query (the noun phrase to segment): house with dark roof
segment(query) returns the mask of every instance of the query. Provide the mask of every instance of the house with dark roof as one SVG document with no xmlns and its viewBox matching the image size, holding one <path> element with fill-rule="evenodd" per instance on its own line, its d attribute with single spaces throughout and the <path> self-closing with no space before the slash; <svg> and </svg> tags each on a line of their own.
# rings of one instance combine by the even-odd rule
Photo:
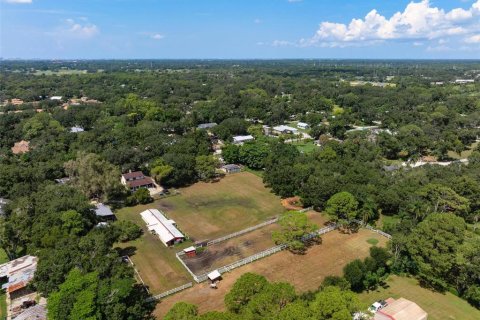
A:
<svg viewBox="0 0 480 320">
<path fill-rule="evenodd" d="M 153 180 L 149 177 L 144 175 L 141 171 L 137 171 L 133 172 L 129 172 L 124 174 L 123 173 L 121 179 L 121 183 L 126 186 L 129 190 L 133 192 L 141 188 L 155 188 L 155 184 Z"/>
</svg>

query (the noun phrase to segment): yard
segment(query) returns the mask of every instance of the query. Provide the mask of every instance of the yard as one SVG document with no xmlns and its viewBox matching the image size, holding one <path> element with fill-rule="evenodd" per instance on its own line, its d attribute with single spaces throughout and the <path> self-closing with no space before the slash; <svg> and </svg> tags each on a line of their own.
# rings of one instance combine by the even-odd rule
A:
<svg viewBox="0 0 480 320">
<path fill-rule="evenodd" d="M 177 302 L 182 301 L 198 304 L 200 312 L 224 309 L 223 297 L 229 291 L 235 281 L 245 272 L 252 272 L 264 275 L 271 281 L 287 281 L 295 286 L 298 293 L 317 289 L 327 275 L 341 275 L 344 266 L 353 259 L 368 257 L 370 245 L 367 241 L 371 239 L 378 239 L 380 247 L 386 244 L 386 239 L 375 233 L 362 228 L 357 234 L 343 234 L 338 231 L 331 232 L 322 236 L 322 243 L 309 249 L 305 255 L 295 255 L 287 251 L 283 251 L 234 270 L 224 276 L 217 290 L 210 289 L 207 283 L 202 283 L 164 299 L 157 306 L 155 313 L 158 319 L 162 318 L 169 309 Z"/>
<path fill-rule="evenodd" d="M 122 208 L 115 213 L 119 220 L 129 220 L 142 227 L 144 231 L 142 237 L 134 241 L 118 244 L 123 250 L 123 254 L 129 255 L 144 282 L 148 285 L 151 293 L 155 294 L 177 287 L 193 280 L 186 270 L 176 258 L 175 253 L 192 244 L 190 241 L 171 248 L 165 247 L 157 237 L 148 232 L 139 213 L 150 208 L 159 208 L 176 221 L 180 230 L 195 239 L 212 239 L 255 225 L 285 211 L 280 203 L 280 199 L 271 193 L 263 185 L 262 179 L 251 173 L 243 172 L 229 175 L 217 183 L 198 183 L 186 188 L 180 189 L 180 195 L 173 196 L 157 200 L 153 204 Z"/>
<path fill-rule="evenodd" d="M 319 148 L 317 145 L 316 146 L 312 140 L 308 140 L 306 141 L 292 142 L 291 144 L 297 147 L 297 149 L 302 153 L 306 153 L 306 154 L 316 151 L 314 150 L 319 150 Z"/>
<path fill-rule="evenodd" d="M 417 280 L 413 278 L 394 276 L 390 276 L 387 282 L 388 288 L 381 288 L 375 291 L 367 293 L 362 293 L 360 296 L 361 301 L 367 306 L 378 300 L 392 297 L 396 299 L 402 297 L 414 301 L 428 313 L 428 320 L 471 320 L 480 319 L 480 311 L 476 309 L 460 298 L 450 293 L 443 294 L 420 287 Z"/>
<path fill-rule="evenodd" d="M 212 239 L 261 223 L 271 217 L 281 214 L 284 210 L 280 203 L 280 198 L 271 193 L 264 185 L 261 178 L 249 172 L 243 172 L 227 175 L 217 183 L 205 183 L 201 182 L 180 190 L 180 195 L 167 198 L 155 202 L 154 206 L 165 212 L 169 217 L 176 221 L 179 228 L 195 241 Z"/>
<path fill-rule="evenodd" d="M 123 254 L 128 254 L 142 278 L 149 287 L 151 294 L 157 294 L 192 281 L 191 277 L 182 265 L 176 258 L 175 253 L 191 243 L 188 242 L 172 248 L 167 248 L 158 238 L 147 231 L 144 223 L 139 213 L 153 206 L 149 205 L 140 205 L 135 207 L 129 207 L 119 210 L 116 215 L 119 220 L 130 220 L 143 228 L 144 233 L 138 240 L 118 244 L 119 247 L 123 249 Z"/>
</svg>

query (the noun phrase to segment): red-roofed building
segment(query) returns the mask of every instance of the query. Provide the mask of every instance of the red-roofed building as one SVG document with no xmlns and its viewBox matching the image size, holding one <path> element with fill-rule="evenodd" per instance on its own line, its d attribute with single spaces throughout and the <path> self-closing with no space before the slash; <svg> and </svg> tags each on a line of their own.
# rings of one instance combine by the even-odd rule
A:
<svg viewBox="0 0 480 320">
<path fill-rule="evenodd" d="M 153 180 L 149 177 L 145 176 L 141 171 L 136 171 L 134 172 L 130 172 L 123 174 L 122 175 L 121 179 L 121 183 L 127 187 L 133 192 L 141 188 L 155 188 L 155 184 Z"/>
</svg>

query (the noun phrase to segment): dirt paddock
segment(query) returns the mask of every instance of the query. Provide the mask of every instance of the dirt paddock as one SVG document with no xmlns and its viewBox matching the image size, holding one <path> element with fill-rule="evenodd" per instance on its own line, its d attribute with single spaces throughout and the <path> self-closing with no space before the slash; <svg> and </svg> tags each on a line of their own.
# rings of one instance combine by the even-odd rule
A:
<svg viewBox="0 0 480 320">
<path fill-rule="evenodd" d="M 275 223 L 261 228 L 248 233 L 208 247 L 204 251 L 199 253 L 194 257 L 183 256 L 183 260 L 193 273 L 198 275 L 206 273 L 223 266 L 227 265 L 265 250 L 274 246 L 275 244 L 272 240 L 272 232 L 280 229 L 279 225 Z M 306 213 L 310 221 L 314 222 L 318 227 L 322 227 L 327 220 L 322 214 L 312 211 Z"/>
<path fill-rule="evenodd" d="M 207 283 L 198 284 L 193 287 L 162 300 L 157 306 L 155 314 L 160 320 L 176 302 L 183 301 L 198 305 L 200 313 L 215 310 L 224 310 L 224 295 L 229 291 L 233 284 L 243 273 L 252 272 L 264 275 L 269 281 L 285 281 L 291 283 L 299 293 L 317 289 L 325 277 L 331 275 L 341 275 L 343 267 L 349 262 L 357 258 L 365 258 L 369 253 L 370 244 L 366 240 L 373 238 L 379 240 L 378 246 L 385 246 L 387 239 L 369 230 L 360 229 L 358 233 L 352 234 L 343 234 L 336 230 L 322 236 L 322 244 L 311 247 L 305 255 L 295 255 L 287 251 L 281 252 L 236 269 L 229 273 L 224 274 L 223 279 L 220 283 L 217 290 L 210 289 Z"/>
</svg>

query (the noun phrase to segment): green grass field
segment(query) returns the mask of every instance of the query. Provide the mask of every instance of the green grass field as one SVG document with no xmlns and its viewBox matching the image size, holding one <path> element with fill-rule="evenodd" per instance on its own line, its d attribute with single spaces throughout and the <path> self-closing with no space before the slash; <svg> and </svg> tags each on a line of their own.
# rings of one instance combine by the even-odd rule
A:
<svg viewBox="0 0 480 320">
<path fill-rule="evenodd" d="M 319 149 L 319 147 L 315 145 L 313 141 L 309 141 L 305 142 L 303 141 L 299 141 L 301 142 L 292 142 L 292 145 L 295 145 L 299 151 L 303 153 L 307 153 L 307 154 Z"/>
<path fill-rule="evenodd" d="M 1 294 L 0 292 L 0 319 L 6 319 L 7 315 L 7 310 L 6 295 L 3 291 Z"/>
<path fill-rule="evenodd" d="M 180 229 L 185 232 L 196 241 L 216 238 L 260 223 L 285 211 L 281 205 L 280 198 L 271 193 L 264 185 L 261 178 L 251 172 L 242 172 L 226 176 L 218 182 L 212 183 L 197 183 L 187 188 L 179 189 L 180 195 L 167 198 L 155 202 L 155 207 L 159 208 L 175 221 Z"/>
<path fill-rule="evenodd" d="M 460 298 L 450 293 L 443 294 L 420 287 L 417 280 L 413 278 L 394 276 L 390 276 L 387 282 L 388 288 L 380 288 L 375 291 L 360 294 L 359 296 L 362 303 L 367 307 L 377 300 L 386 299 L 390 297 L 396 299 L 402 297 L 415 302 L 428 313 L 428 320 L 473 320 L 480 319 L 480 311 L 476 309 Z"/>
</svg>

